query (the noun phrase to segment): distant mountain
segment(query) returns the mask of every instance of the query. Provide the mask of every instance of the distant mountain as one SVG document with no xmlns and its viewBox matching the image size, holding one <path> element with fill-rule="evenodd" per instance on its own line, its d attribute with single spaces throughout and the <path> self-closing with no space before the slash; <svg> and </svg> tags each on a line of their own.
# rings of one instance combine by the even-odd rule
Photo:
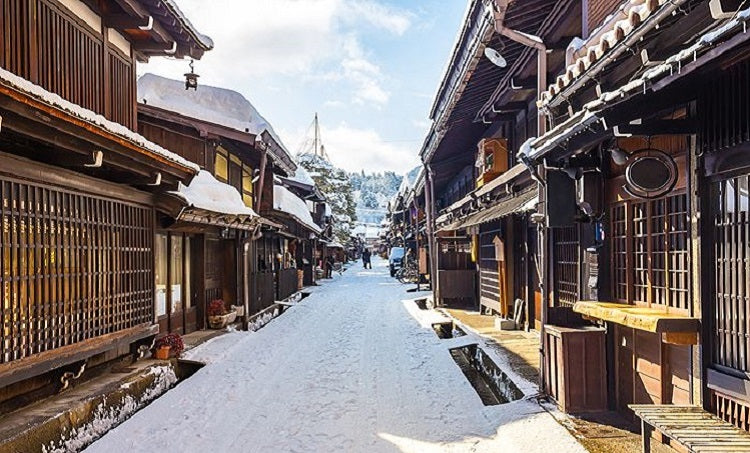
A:
<svg viewBox="0 0 750 453">
<path fill-rule="evenodd" d="M 379 226 L 386 214 L 389 200 L 396 194 L 403 180 L 403 176 L 399 175 L 392 171 L 388 171 L 381 173 L 373 173 L 367 174 L 363 171 L 358 173 L 349 173 L 354 192 L 354 199 L 357 204 L 357 214 L 358 224 L 364 224 L 375 227 Z"/>
</svg>

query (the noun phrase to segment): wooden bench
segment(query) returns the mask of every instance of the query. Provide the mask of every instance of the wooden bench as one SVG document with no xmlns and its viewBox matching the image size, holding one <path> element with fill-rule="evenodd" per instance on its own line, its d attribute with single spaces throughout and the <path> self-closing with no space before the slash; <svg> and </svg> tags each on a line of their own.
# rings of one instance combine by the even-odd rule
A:
<svg viewBox="0 0 750 453">
<path fill-rule="evenodd" d="M 651 453 L 651 439 L 654 429 L 685 447 L 689 451 L 695 453 L 713 453 L 750 452 L 750 433 L 740 429 L 697 406 L 653 405 L 628 405 L 642 421 L 642 445 L 644 453 Z"/>
</svg>

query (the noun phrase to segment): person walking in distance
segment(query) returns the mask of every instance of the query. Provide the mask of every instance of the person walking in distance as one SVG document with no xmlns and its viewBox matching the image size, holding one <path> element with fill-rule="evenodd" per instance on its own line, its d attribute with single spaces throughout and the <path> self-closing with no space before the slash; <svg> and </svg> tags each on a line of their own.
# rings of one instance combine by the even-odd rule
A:
<svg viewBox="0 0 750 453">
<path fill-rule="evenodd" d="M 367 269 L 372 269 L 371 262 L 371 254 L 370 250 L 366 248 L 363 252 L 362 256 L 364 268 Z"/>
<path fill-rule="evenodd" d="M 328 279 L 332 278 L 332 272 L 334 267 L 335 261 L 332 255 L 329 254 L 329 255 L 325 257 L 324 262 L 324 278 Z"/>
</svg>

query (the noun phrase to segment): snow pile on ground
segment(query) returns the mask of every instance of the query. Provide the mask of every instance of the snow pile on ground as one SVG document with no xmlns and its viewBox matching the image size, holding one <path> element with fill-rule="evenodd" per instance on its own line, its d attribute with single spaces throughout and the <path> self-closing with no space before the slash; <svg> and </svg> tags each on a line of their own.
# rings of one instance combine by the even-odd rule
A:
<svg viewBox="0 0 750 453">
<path fill-rule="evenodd" d="M 107 404 L 106 399 L 94 410 L 94 419 L 89 423 L 79 428 L 72 430 L 68 436 L 57 443 L 42 446 L 42 453 L 62 453 L 79 451 L 113 428 L 121 423 L 138 410 L 168 390 L 177 383 L 177 378 L 172 367 L 168 366 L 160 366 L 149 369 L 148 374 L 154 375 L 154 382 L 143 394 L 136 398 L 128 394 L 119 403 L 111 406 Z M 127 389 L 127 385 L 122 387 Z"/>
<path fill-rule="evenodd" d="M 215 360 L 91 446 L 90 452 L 171 452 L 238 451 L 249 452 L 545 452 L 585 452 L 567 430 L 533 400 L 524 399 L 498 406 L 485 407 L 448 352 L 453 347 L 479 341 L 471 336 L 441 341 L 421 313 L 416 315 L 406 302 L 408 287 L 389 277 L 386 262 L 375 258 L 372 271 L 356 265 L 333 280 L 311 290 L 312 294 L 257 332 L 234 332 L 196 349 L 195 356 Z"/>
<path fill-rule="evenodd" d="M 253 217 L 258 217 L 254 210 L 246 206 L 239 192 L 234 187 L 216 180 L 212 174 L 202 169 L 193 179 L 187 187 L 179 182 L 178 191 L 169 193 L 179 196 L 184 199 L 189 206 L 214 212 L 235 215 L 245 215 Z"/>
</svg>

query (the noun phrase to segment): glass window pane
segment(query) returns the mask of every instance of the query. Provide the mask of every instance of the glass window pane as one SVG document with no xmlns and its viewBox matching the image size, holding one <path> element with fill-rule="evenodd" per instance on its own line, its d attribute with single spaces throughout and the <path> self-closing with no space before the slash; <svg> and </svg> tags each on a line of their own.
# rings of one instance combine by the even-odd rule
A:
<svg viewBox="0 0 750 453">
<path fill-rule="evenodd" d="M 183 241 L 182 236 L 174 235 L 171 238 L 171 270 L 171 302 L 172 313 L 178 312 L 182 310 L 182 296 L 183 274 Z"/>
<path fill-rule="evenodd" d="M 216 178 L 225 182 L 228 180 L 228 163 L 226 157 L 217 150 L 215 157 L 215 174 Z"/>
<path fill-rule="evenodd" d="M 252 170 L 247 167 L 244 167 L 243 170 L 242 184 L 242 188 L 244 193 L 252 193 L 253 191 L 252 174 Z"/>
<path fill-rule="evenodd" d="M 162 316 L 167 314 L 167 265 L 168 254 L 167 235 L 157 233 L 155 243 L 156 273 L 155 277 L 156 291 L 156 310 L 157 316 Z"/>
</svg>

